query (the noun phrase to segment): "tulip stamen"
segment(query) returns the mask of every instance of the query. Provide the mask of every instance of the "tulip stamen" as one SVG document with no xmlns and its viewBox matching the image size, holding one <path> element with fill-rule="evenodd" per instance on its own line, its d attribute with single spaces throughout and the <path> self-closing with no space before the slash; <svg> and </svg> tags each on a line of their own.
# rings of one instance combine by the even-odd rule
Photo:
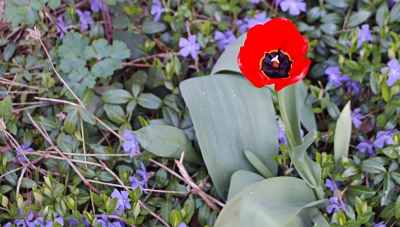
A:
<svg viewBox="0 0 400 227">
<path fill-rule="evenodd" d="M 274 68 L 279 68 L 279 65 L 280 63 L 278 59 L 279 56 L 277 54 L 275 57 L 271 59 L 272 65 Z"/>
</svg>

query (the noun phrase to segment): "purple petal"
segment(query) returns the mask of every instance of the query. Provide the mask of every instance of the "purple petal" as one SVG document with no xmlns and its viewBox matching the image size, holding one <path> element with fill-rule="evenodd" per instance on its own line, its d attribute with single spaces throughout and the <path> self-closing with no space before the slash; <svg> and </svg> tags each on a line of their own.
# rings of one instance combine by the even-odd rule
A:
<svg viewBox="0 0 400 227">
<path fill-rule="evenodd" d="M 189 40 L 190 44 L 195 44 L 196 42 L 196 36 L 194 35 L 192 35 L 188 37 L 188 42 Z"/>
<path fill-rule="evenodd" d="M 390 61 L 389 61 L 387 65 L 388 65 L 390 69 L 394 69 L 398 67 L 399 64 L 397 59 L 395 58 L 394 58 Z"/>
<path fill-rule="evenodd" d="M 180 48 L 190 46 L 191 43 L 186 39 L 184 38 L 180 38 L 179 42 L 179 46 L 182 47 Z"/>
<path fill-rule="evenodd" d="M 126 140 L 131 141 L 136 140 L 136 139 L 133 134 L 130 130 L 126 129 L 124 132 L 123 136 Z"/>
</svg>

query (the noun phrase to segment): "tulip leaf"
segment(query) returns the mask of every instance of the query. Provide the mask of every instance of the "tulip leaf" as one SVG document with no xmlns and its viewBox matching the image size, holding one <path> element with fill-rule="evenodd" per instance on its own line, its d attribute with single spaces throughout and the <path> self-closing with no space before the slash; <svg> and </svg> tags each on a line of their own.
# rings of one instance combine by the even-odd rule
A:
<svg viewBox="0 0 400 227">
<path fill-rule="evenodd" d="M 259 182 L 265 179 L 264 177 L 260 176 L 260 175 L 249 171 L 243 170 L 239 170 L 234 173 L 233 173 L 231 178 L 228 196 L 228 201 L 230 201 L 234 196 L 242 191 L 242 190 L 251 185 Z"/>
<path fill-rule="evenodd" d="M 300 82 L 293 86 L 299 86 L 299 90 L 300 108 L 300 120 L 305 129 L 310 132 L 314 129 L 317 130 L 317 126 L 315 116 L 313 112 L 313 108 L 311 104 L 306 104 L 306 100 L 308 95 L 307 88 L 304 82 Z"/>
<path fill-rule="evenodd" d="M 318 208 L 322 208 L 329 204 L 329 200 L 325 199 L 321 200 L 317 200 L 312 189 L 301 179 L 290 177 L 276 177 L 267 179 L 252 185 L 244 189 L 231 199 L 222 210 L 215 224 L 215 227 L 221 227 L 250 226 L 254 227 L 275 226 L 288 226 L 295 227 L 312 226 L 314 222 L 318 222 L 322 226 L 329 226 L 321 220 Z"/>
<path fill-rule="evenodd" d="M 259 173 L 263 175 L 265 178 L 269 178 L 274 177 L 274 176 L 271 172 L 258 158 L 255 154 L 250 151 L 245 150 L 244 153 L 249 162 L 257 169 Z"/>
<path fill-rule="evenodd" d="M 211 72 L 211 75 L 218 73 L 218 72 L 227 71 L 239 73 L 241 74 L 241 72 L 238 66 L 237 59 L 240 47 L 243 45 L 246 38 L 247 34 L 243 34 L 222 53 L 219 59 L 214 66 Z"/>
<path fill-rule="evenodd" d="M 175 127 L 163 125 L 149 125 L 145 127 L 133 132 L 133 133 L 139 142 L 142 147 L 158 156 L 171 158 L 180 159 L 182 151 L 185 151 L 184 160 L 187 161 L 198 164 L 203 164 L 201 156 L 195 151 L 185 133 L 181 130 Z"/>
<path fill-rule="evenodd" d="M 343 155 L 347 157 L 349 147 L 352 128 L 352 124 L 350 106 L 350 100 L 343 109 L 338 119 L 335 130 L 334 141 L 334 151 L 335 167 L 335 171 L 343 171 L 344 169 L 340 161 Z"/>
<path fill-rule="evenodd" d="M 223 199 L 226 199 L 230 179 L 232 174 L 238 170 L 245 170 L 256 172 L 256 170 L 246 159 L 242 150 L 251 150 L 270 171 L 275 175 L 277 171 L 277 164 L 271 157 L 278 154 L 277 133 L 276 127 L 275 112 L 270 96 L 269 90 L 266 88 L 258 89 L 254 87 L 243 77 L 239 75 L 225 74 L 221 74 L 217 76 L 201 77 L 185 80 L 180 85 L 181 92 L 190 111 L 196 133 L 205 163 L 218 192 Z"/>
</svg>

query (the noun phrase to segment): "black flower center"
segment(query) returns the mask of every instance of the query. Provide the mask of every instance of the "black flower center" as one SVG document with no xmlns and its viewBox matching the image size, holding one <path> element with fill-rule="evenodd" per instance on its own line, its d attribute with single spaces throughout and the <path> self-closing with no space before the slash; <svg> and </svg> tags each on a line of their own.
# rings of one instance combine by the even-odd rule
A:
<svg viewBox="0 0 400 227">
<path fill-rule="evenodd" d="M 278 79 L 281 78 L 288 78 L 289 76 L 288 72 L 289 72 L 292 66 L 293 61 L 290 59 L 288 55 L 283 52 L 279 49 L 277 50 L 279 51 L 273 51 L 265 54 L 264 58 L 262 59 L 261 66 L 260 70 L 264 73 L 264 75 L 270 78 Z"/>
</svg>

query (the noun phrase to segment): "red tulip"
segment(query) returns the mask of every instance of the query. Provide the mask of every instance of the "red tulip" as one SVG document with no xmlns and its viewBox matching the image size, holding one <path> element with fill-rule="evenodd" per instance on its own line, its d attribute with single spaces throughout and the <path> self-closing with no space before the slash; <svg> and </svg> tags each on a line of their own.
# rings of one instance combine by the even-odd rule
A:
<svg viewBox="0 0 400 227">
<path fill-rule="evenodd" d="M 275 18 L 263 24 L 257 25 L 249 29 L 244 45 L 240 49 L 237 59 L 239 67 L 246 78 L 256 87 L 260 88 L 266 85 L 275 84 L 275 90 L 279 91 L 285 87 L 298 82 L 304 78 L 309 69 L 311 61 L 309 58 L 303 58 L 308 50 L 308 42 L 300 33 L 290 20 L 283 18 Z"/>
</svg>

